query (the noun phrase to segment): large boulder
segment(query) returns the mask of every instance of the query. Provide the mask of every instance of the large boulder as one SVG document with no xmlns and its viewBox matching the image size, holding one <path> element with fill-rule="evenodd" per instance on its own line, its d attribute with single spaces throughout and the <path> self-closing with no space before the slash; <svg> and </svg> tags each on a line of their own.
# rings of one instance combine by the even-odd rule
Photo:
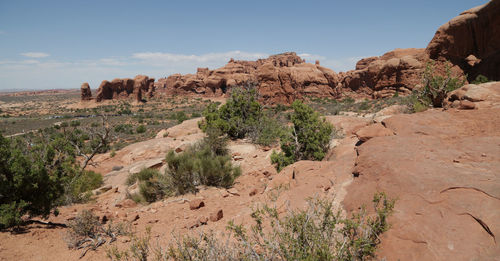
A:
<svg viewBox="0 0 500 261">
<path fill-rule="evenodd" d="M 447 108 L 451 107 L 462 108 L 496 108 L 500 107 L 500 82 L 487 82 L 489 83 L 477 84 L 469 84 L 462 87 L 449 93 L 446 98 L 444 102 L 444 107 Z"/>
<path fill-rule="evenodd" d="M 86 82 L 81 85 L 81 100 L 83 101 L 87 101 L 92 99 L 92 95 L 90 87 L 88 83 Z"/>
<path fill-rule="evenodd" d="M 431 59 L 446 59 L 461 67 L 464 72 L 468 74 L 470 80 L 474 79 L 477 75 L 481 74 L 487 77 L 491 80 L 500 80 L 500 0 L 492 0 L 486 4 L 467 10 L 440 27 L 431 41 L 427 46 L 426 51 Z"/>
</svg>

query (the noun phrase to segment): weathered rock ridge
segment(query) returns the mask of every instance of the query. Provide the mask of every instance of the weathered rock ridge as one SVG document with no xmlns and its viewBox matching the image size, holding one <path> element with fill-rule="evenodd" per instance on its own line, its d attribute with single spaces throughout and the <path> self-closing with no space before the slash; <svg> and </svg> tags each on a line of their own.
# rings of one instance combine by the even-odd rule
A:
<svg viewBox="0 0 500 261">
<path fill-rule="evenodd" d="M 337 74 L 333 71 L 318 64 L 313 64 L 307 63 L 293 52 L 270 56 L 268 59 L 260 59 L 256 61 L 236 61 L 231 59 L 227 65 L 218 69 L 210 70 L 207 68 L 198 68 L 197 74 L 188 74 L 184 75 L 176 74 L 172 75 L 167 78 L 160 79 L 155 85 L 158 91 L 163 91 L 170 95 L 179 95 L 202 94 L 206 96 L 219 96 L 224 95 L 232 88 L 238 86 L 252 86 L 257 88 L 261 100 L 267 103 L 291 103 L 294 99 L 309 95 L 317 97 L 331 97 L 337 94 L 336 89 L 338 82 Z"/>
</svg>

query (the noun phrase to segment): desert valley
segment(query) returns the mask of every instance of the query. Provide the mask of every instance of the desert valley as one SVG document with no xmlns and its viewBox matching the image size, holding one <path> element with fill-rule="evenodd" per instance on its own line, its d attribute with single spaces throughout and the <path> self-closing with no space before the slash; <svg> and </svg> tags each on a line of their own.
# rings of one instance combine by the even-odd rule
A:
<svg viewBox="0 0 500 261">
<path fill-rule="evenodd" d="M 191 74 L 174 74 L 161 78 L 139 75 L 128 78 L 102 79 L 101 85 L 93 86 L 86 82 L 67 90 L 6 92 L 0 94 L 0 260 L 430 260 L 500 260 L 500 187 L 500 0 L 491 0 L 485 4 L 466 10 L 437 29 L 426 48 L 395 49 L 380 56 L 361 58 L 353 70 L 338 73 L 317 61 L 310 63 L 295 52 L 286 52 L 254 60 L 231 59 L 221 68 L 199 68 Z"/>
</svg>

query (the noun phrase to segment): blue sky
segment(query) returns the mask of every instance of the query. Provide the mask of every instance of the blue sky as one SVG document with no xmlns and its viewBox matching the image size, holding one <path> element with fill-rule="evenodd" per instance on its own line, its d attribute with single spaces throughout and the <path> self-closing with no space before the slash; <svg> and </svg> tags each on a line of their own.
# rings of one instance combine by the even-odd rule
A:
<svg viewBox="0 0 500 261">
<path fill-rule="evenodd" d="M 192 73 L 199 67 L 216 68 L 222 66 L 231 58 L 252 60 L 281 52 L 294 51 L 308 61 L 320 60 L 322 65 L 340 72 L 353 69 L 355 62 L 363 57 L 380 55 L 395 48 L 425 48 L 439 26 L 443 24 L 463 11 L 488 2 L 484 0 L 395 1 L 391 0 L 341 1 L 256 1 L 186 1 L 96 1 L 90 0 L 40 1 L 0 0 L 0 90 L 28 89 L 77 88 L 86 80 L 96 89 L 102 80 L 145 74 L 154 77 L 164 77 L 174 73 Z"/>
</svg>

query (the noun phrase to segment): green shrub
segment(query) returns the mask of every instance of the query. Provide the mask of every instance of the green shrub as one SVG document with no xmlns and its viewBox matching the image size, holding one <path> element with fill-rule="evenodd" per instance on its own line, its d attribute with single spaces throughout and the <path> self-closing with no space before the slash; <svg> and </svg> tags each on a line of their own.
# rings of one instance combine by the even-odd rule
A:
<svg viewBox="0 0 500 261">
<path fill-rule="evenodd" d="M 199 127 L 205 132 L 209 129 L 213 129 L 217 130 L 223 135 L 227 135 L 233 139 L 249 137 L 255 143 L 261 145 L 270 145 L 276 141 L 281 134 L 283 128 L 274 117 L 271 117 L 271 113 L 265 113 L 263 108 L 257 100 L 257 94 L 255 89 L 251 89 L 233 88 L 231 96 L 225 104 L 218 108 L 216 103 L 209 104 L 203 113 L 205 119 L 199 123 Z M 287 108 L 284 106 L 278 106 L 279 111 Z"/>
<path fill-rule="evenodd" d="M 219 108 L 217 108 L 217 103 L 211 103 L 202 114 L 206 118 L 198 124 L 202 130 L 205 131 L 209 128 L 217 129 L 234 139 L 239 138 L 244 138 L 247 133 L 252 129 L 252 127 L 257 125 L 262 115 L 262 107 L 257 100 L 257 94 L 255 89 L 246 90 L 241 88 L 233 88 L 231 95 L 227 102 Z"/>
<path fill-rule="evenodd" d="M 168 166 L 166 174 L 168 178 L 169 182 L 169 186 L 174 190 L 176 194 L 185 194 L 191 192 L 196 192 L 196 185 L 198 185 L 197 181 L 198 177 L 196 177 L 197 173 L 196 168 L 194 161 L 194 155 L 191 151 L 187 151 L 176 155 L 174 151 L 171 151 L 167 154 L 166 159 Z"/>
<path fill-rule="evenodd" d="M 129 109 L 131 108 L 121 108 L 117 113 L 121 115 L 131 115 L 132 113 L 133 112 Z"/>
<path fill-rule="evenodd" d="M 279 173 L 284 167 L 285 167 L 294 163 L 295 161 L 293 157 L 291 156 L 286 156 L 286 154 L 282 152 L 279 153 L 273 150 L 271 156 L 271 161 L 273 164 L 277 164 L 275 166 Z"/>
<path fill-rule="evenodd" d="M 371 107 L 370 103 L 368 103 L 370 102 L 366 100 L 362 102 L 359 105 L 358 109 L 362 111 L 365 111 L 370 109 Z"/>
<path fill-rule="evenodd" d="M 464 85 L 465 81 L 465 77 L 460 78 L 458 77 L 453 77 L 451 74 L 451 68 L 447 63 L 445 70 L 446 75 L 440 75 L 435 72 L 434 64 L 433 60 L 427 64 L 427 65 L 423 73 L 423 77 L 422 82 L 423 87 L 418 97 L 419 103 L 424 106 L 442 107 L 445 99 L 448 93 Z"/>
<path fill-rule="evenodd" d="M 165 185 L 160 175 L 155 175 L 155 176 L 149 179 L 139 183 L 139 188 L 140 194 L 144 199 L 145 201 L 149 203 L 154 202 L 161 199 L 166 196 L 165 195 L 169 191 L 165 189 Z"/>
<path fill-rule="evenodd" d="M 101 174 L 96 173 L 92 171 L 84 171 L 77 176 L 73 181 L 69 183 L 69 188 L 67 194 L 67 199 L 66 203 L 70 203 L 85 202 L 89 200 L 91 196 L 90 191 L 97 188 L 101 186 L 103 182 L 103 178 Z"/>
<path fill-rule="evenodd" d="M 57 201 L 64 193 L 64 183 L 67 177 L 75 174 L 74 162 L 74 158 L 65 154 L 58 154 L 57 152 L 65 141 L 60 138 L 49 143 L 39 143 L 33 140 L 29 147 L 23 140 L 19 139 L 12 140 L 5 138 L 0 133 L 0 227 L 10 227 L 22 224 L 21 216 L 25 214 L 32 216 L 41 215 L 46 218 L 54 207 L 55 208 Z"/>
<path fill-rule="evenodd" d="M 248 135 L 251 139 L 253 143 L 265 146 L 271 145 L 277 141 L 279 137 L 283 134 L 284 130 L 281 123 L 274 117 L 263 114 L 263 116 L 259 119 L 257 125 L 251 126 L 251 130 Z"/>
<path fill-rule="evenodd" d="M 120 124 L 116 126 L 115 125 L 114 131 L 118 133 L 133 134 L 132 124 Z"/>
<path fill-rule="evenodd" d="M 58 129 L 54 128 L 47 128 L 12 139 L 6 139 L 0 133 L 0 227 L 6 227 L 19 226 L 23 223 L 20 217 L 26 214 L 30 217 L 36 216 L 47 217 L 52 210 L 56 211 L 56 206 L 77 201 L 82 201 L 89 198 L 88 191 L 97 187 L 102 183 L 102 177 L 96 173 L 85 171 L 86 167 L 96 153 L 102 153 L 109 149 L 109 135 L 110 130 L 103 115 L 103 129 L 86 132 L 74 124 L 69 130 L 67 123 L 65 128 Z M 76 161 L 81 156 L 81 162 Z"/>
<path fill-rule="evenodd" d="M 146 126 L 142 125 L 140 125 L 136 128 L 136 132 L 140 134 L 141 133 L 147 132 L 146 131 Z"/>
<path fill-rule="evenodd" d="M 137 173 L 131 174 L 127 179 L 126 184 L 130 186 L 134 184 L 137 181 L 145 181 L 150 179 L 154 177 L 155 176 L 159 175 L 159 174 L 158 170 L 146 168 Z"/>
<path fill-rule="evenodd" d="M 225 146 L 225 140 L 216 134 L 216 132 L 209 131 L 210 135 L 201 142 L 190 147 L 185 151 L 179 154 L 175 154 L 172 150 L 168 153 L 166 159 L 168 165 L 166 176 L 172 192 L 176 194 L 183 194 L 191 192 L 196 192 L 196 185 L 204 185 L 229 188 L 234 182 L 235 178 L 241 174 L 240 168 L 232 166 L 231 159 Z"/>
<path fill-rule="evenodd" d="M 130 186 L 137 182 L 139 187 L 139 195 L 131 195 L 134 201 L 139 202 L 145 201 L 150 203 L 161 199 L 166 196 L 168 191 L 167 186 L 164 175 L 160 174 L 158 170 L 147 168 L 149 169 L 144 169 L 137 173 L 130 175 L 127 180 L 126 184 Z"/>
<path fill-rule="evenodd" d="M 291 116 L 291 119 L 293 126 L 287 129 L 281 137 L 281 146 L 282 152 L 273 154 L 272 163 L 276 165 L 277 169 L 280 170 L 287 165 L 299 160 L 322 160 L 328 150 L 330 141 L 333 131 L 333 126 L 320 117 L 319 114 L 310 107 L 297 99 L 292 105 L 294 112 Z"/>
<path fill-rule="evenodd" d="M 477 76 L 473 82 L 472 80 L 472 84 L 480 84 L 489 82 L 489 79 L 485 76 L 480 74 L 480 75 Z"/>
<path fill-rule="evenodd" d="M 415 101 L 412 105 L 413 112 L 421 112 L 426 110 L 430 107 L 429 106 L 424 104 L 419 101 Z"/>
<path fill-rule="evenodd" d="M 76 120 L 75 121 L 71 121 L 70 124 L 71 127 L 77 127 L 81 125 L 81 122 Z"/>
<path fill-rule="evenodd" d="M 184 111 L 178 111 L 176 114 L 175 118 L 179 124 L 188 119 L 188 118 Z"/>
<path fill-rule="evenodd" d="M 169 245 L 167 250 L 156 249 L 156 256 L 166 260 L 326 260 L 369 260 L 375 257 L 375 250 L 380 241 L 380 235 L 389 228 L 387 217 L 392 213 L 395 201 L 388 199 L 384 193 L 377 193 L 374 197 L 374 213 L 370 214 L 362 207 L 360 211 L 349 217 L 343 217 L 340 211 L 335 211 L 333 201 L 316 199 L 310 200 L 308 207 L 304 210 L 293 211 L 284 216 L 279 215 L 276 207 L 265 206 L 253 212 L 252 216 L 254 223 L 249 232 L 241 225 L 236 225 L 231 221 L 227 227 L 230 232 L 228 239 L 222 239 L 211 233 L 203 233 L 198 237 L 186 236 Z"/>
<path fill-rule="evenodd" d="M 209 135 L 200 142 L 187 148 L 184 152 L 176 154 L 173 150 L 167 153 L 166 160 L 168 167 L 165 173 L 160 173 L 156 170 L 150 169 L 145 169 L 138 173 L 129 176 L 127 180 L 127 185 L 131 185 L 138 182 L 139 188 L 139 195 L 130 195 L 133 200 L 137 202 L 153 202 L 170 195 L 180 195 L 188 193 L 193 193 L 197 191 L 196 186 L 201 185 L 221 187 L 229 188 L 234 182 L 235 178 L 241 174 L 240 168 L 233 166 L 226 146 L 227 142 L 225 138 L 218 135 L 218 131 L 213 131 L 209 130 Z"/>
<path fill-rule="evenodd" d="M 194 112 L 191 114 L 191 118 L 197 118 L 203 116 L 198 112 Z"/>
</svg>

